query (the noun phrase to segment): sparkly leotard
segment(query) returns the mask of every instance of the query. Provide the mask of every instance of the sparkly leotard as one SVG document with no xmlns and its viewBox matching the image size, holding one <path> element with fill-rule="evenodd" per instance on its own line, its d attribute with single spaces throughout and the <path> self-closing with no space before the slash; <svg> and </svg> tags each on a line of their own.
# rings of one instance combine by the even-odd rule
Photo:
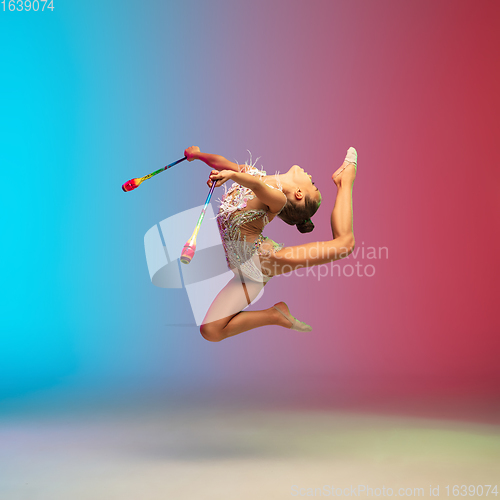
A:
<svg viewBox="0 0 500 500">
<path fill-rule="evenodd" d="M 230 189 L 226 191 L 222 198 L 219 212 L 216 217 L 229 269 L 238 269 L 245 277 L 258 282 L 268 282 L 272 277 L 263 273 L 260 265 L 259 256 L 268 256 L 273 252 L 280 250 L 284 246 L 262 235 L 262 231 L 269 222 L 268 211 L 261 209 L 245 209 L 249 200 L 255 198 L 253 191 L 234 182 Z M 264 170 L 260 170 L 255 167 L 255 162 L 253 166 L 246 163 L 242 172 L 257 176 L 261 179 L 267 175 Z M 264 242 L 270 245 L 271 251 L 261 248 Z M 281 185 L 277 177 L 277 189 L 283 192 Z M 242 235 L 242 229 L 247 233 Z M 279 212 L 283 209 L 287 199 Z M 251 241 L 247 242 L 247 235 Z"/>
</svg>

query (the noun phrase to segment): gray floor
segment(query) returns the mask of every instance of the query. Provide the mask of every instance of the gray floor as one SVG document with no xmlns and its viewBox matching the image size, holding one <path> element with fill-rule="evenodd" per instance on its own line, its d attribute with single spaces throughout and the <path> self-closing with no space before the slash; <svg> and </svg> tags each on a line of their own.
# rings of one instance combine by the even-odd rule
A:
<svg viewBox="0 0 500 500">
<path fill-rule="evenodd" d="M 407 416 L 394 416 L 342 410 L 303 411 L 291 410 L 244 410 L 227 407 L 215 409 L 137 409 L 130 411 L 119 408 L 93 412 L 4 417 L 0 424 L 0 499 L 5 500 L 45 500 L 261 499 L 280 499 L 307 496 L 325 496 L 333 488 L 354 488 L 360 498 L 367 497 L 357 486 L 374 487 L 373 497 L 377 495 L 375 488 L 392 488 L 394 496 L 403 496 L 398 488 L 410 488 L 404 496 L 430 496 L 428 488 L 440 487 L 440 497 L 446 497 L 445 485 L 494 485 L 500 482 L 500 427 L 490 423 L 466 422 Z M 424 488 L 420 494 L 413 488 Z"/>
</svg>

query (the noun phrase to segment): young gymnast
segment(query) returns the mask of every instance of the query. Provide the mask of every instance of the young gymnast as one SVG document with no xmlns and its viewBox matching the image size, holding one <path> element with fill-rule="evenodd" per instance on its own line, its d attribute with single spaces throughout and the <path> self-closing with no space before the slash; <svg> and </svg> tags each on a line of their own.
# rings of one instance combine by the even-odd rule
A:
<svg viewBox="0 0 500 500">
<path fill-rule="evenodd" d="M 286 173 L 269 176 L 251 164 L 238 165 L 219 155 L 202 153 L 198 147 L 193 146 L 184 150 L 188 161 L 201 160 L 213 169 L 207 182 L 210 188 L 215 181 L 217 187 L 232 179 L 234 183 L 222 198 L 217 220 L 228 265 L 235 275 L 215 298 L 200 328 L 201 335 L 207 340 L 215 342 L 264 325 L 277 325 L 303 332 L 313 330 L 310 326 L 291 316 L 287 303 L 279 302 L 269 309 L 257 311 L 243 311 L 253 300 L 272 277 L 305 267 L 321 265 L 347 256 L 354 250 L 352 191 L 357 168 L 357 151 L 350 147 L 342 166 L 333 173 L 332 179 L 337 188 L 337 197 L 331 216 L 332 240 L 308 243 L 291 247 L 285 247 L 262 235 L 263 228 L 277 216 L 288 224 L 295 225 L 301 233 L 313 231 L 314 225 L 311 219 L 321 205 L 321 195 L 310 175 L 297 165 L 292 166 Z"/>
</svg>

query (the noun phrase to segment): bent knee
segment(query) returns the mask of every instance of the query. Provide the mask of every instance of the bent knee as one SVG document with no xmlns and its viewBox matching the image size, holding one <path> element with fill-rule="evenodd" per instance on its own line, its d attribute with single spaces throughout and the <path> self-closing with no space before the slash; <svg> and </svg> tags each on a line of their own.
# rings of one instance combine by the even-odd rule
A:
<svg viewBox="0 0 500 500">
<path fill-rule="evenodd" d="M 210 324 L 202 324 L 200 327 L 200 332 L 203 338 L 211 342 L 219 342 L 225 338 L 225 337 L 221 329 L 214 326 Z"/>
</svg>

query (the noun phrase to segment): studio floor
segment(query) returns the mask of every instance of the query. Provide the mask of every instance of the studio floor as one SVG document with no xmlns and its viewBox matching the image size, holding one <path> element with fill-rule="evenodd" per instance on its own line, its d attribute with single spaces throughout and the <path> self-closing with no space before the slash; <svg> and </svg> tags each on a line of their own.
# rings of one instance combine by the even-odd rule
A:
<svg viewBox="0 0 500 500">
<path fill-rule="evenodd" d="M 119 406 L 83 411 L 9 413 L 0 420 L 0 499 L 5 500 L 62 500 L 253 499 L 281 499 L 297 497 L 357 496 L 361 498 L 379 496 L 396 496 L 435 496 L 448 497 L 446 487 L 460 486 L 467 485 L 469 498 L 479 496 L 477 486 L 500 484 L 500 426 L 494 422 L 498 404 L 485 405 L 484 418 L 466 419 L 432 418 L 433 410 L 429 407 L 426 416 L 395 415 L 390 412 L 346 409 L 260 409 L 238 408 L 228 405 L 182 408 L 167 404 L 155 407 L 142 404 L 134 406 Z"/>
</svg>

